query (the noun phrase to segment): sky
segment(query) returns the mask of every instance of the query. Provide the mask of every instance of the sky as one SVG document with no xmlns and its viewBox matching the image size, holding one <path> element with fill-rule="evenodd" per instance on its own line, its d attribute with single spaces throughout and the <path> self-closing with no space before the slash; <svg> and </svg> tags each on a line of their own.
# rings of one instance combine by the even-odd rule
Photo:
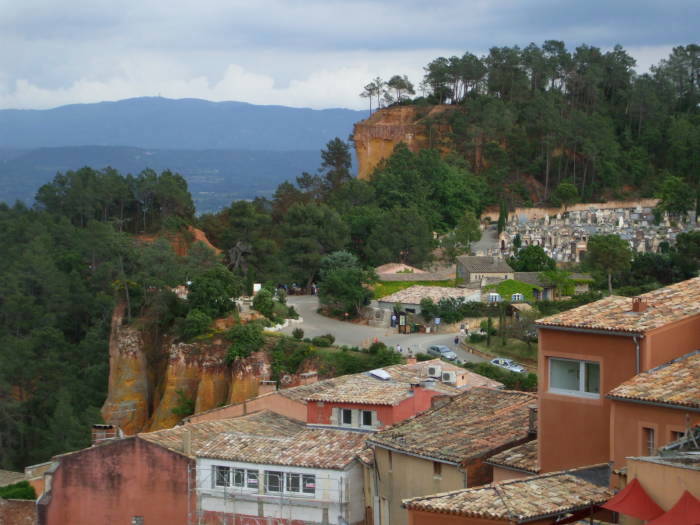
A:
<svg viewBox="0 0 700 525">
<path fill-rule="evenodd" d="M 131 0 L 0 0 L 0 108 L 48 108 L 62 105 L 158 95 L 170 98 L 197 98 L 317 108 L 342 107 L 362 110 L 369 103 L 358 96 L 365 84 L 377 75 L 386 79 L 395 74 L 405 74 L 417 85 L 423 77 L 423 66 L 438 56 L 462 55 L 466 50 L 480 56 L 493 46 L 539 44 L 548 39 L 564 40 L 570 49 L 584 43 L 607 50 L 619 43 L 637 60 L 637 71 L 643 72 L 669 54 L 674 46 L 698 42 L 699 1 L 695 0 L 421 0 Z"/>
</svg>

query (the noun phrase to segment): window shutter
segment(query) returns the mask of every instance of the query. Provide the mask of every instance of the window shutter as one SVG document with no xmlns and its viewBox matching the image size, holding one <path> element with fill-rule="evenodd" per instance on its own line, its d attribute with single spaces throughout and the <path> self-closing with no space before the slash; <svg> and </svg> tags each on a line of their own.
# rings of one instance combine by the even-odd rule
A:
<svg viewBox="0 0 700 525">
<path fill-rule="evenodd" d="M 353 427 L 358 427 L 360 426 L 360 422 L 359 418 L 361 417 L 360 414 L 361 410 L 354 410 L 354 408 L 351 412 L 352 416 L 352 423 L 351 423 Z"/>
<path fill-rule="evenodd" d="M 374 428 L 378 428 L 379 424 L 378 418 L 377 415 L 377 411 L 373 410 L 372 412 L 371 410 L 372 416 L 372 427 Z"/>
<path fill-rule="evenodd" d="M 341 425 L 342 424 L 341 415 L 339 408 L 335 407 L 332 408 L 331 420 L 331 424 L 337 425 Z"/>
</svg>

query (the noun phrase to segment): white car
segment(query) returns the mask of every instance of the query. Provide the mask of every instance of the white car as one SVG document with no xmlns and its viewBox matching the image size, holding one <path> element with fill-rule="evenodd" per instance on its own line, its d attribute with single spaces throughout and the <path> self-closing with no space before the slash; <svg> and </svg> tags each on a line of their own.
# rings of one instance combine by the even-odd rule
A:
<svg viewBox="0 0 700 525">
<path fill-rule="evenodd" d="M 525 373 L 526 369 L 521 365 L 509 359 L 503 358 L 495 358 L 490 361 L 491 365 L 492 364 L 510 371 L 520 373 Z"/>
</svg>

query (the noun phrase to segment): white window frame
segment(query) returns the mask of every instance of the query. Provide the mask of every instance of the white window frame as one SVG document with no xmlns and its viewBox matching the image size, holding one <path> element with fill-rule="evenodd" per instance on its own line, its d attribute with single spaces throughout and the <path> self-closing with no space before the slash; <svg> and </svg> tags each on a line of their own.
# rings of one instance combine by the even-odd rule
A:
<svg viewBox="0 0 700 525">
<path fill-rule="evenodd" d="M 284 481 L 285 481 L 284 486 L 284 491 L 288 493 L 297 494 L 302 494 L 302 475 L 298 473 L 289 472 L 285 472 Z M 290 486 L 290 478 L 296 478 L 298 487 L 298 490 L 293 490 Z"/>
<path fill-rule="evenodd" d="M 301 494 L 311 497 L 316 495 L 316 474 L 301 474 Z M 307 491 L 306 484 L 307 478 L 313 478 L 312 483 L 313 481 L 313 488 L 308 490 Z"/>
<path fill-rule="evenodd" d="M 548 392 L 556 394 L 594 399 L 598 399 L 601 397 L 600 392 L 597 393 L 585 392 L 586 376 L 586 364 L 594 364 L 598 366 L 598 379 L 599 391 L 601 388 L 601 369 L 600 362 L 557 357 L 550 356 L 548 359 L 548 377 L 549 385 Z M 552 384 L 552 362 L 555 361 L 566 361 L 579 364 L 579 390 L 571 390 L 553 387 Z"/>
<path fill-rule="evenodd" d="M 265 485 L 264 489 L 266 494 L 280 494 L 284 493 L 285 477 L 285 473 L 281 471 L 271 471 L 265 470 L 264 475 L 264 479 Z M 279 490 L 270 490 L 270 480 L 276 477 L 279 485 Z"/>
<path fill-rule="evenodd" d="M 231 486 L 231 474 L 233 469 L 230 466 L 216 465 L 213 468 L 213 484 L 214 488 L 226 488 Z M 223 480 L 223 484 L 219 482 L 220 480 L 220 473 L 225 475 Z"/>
</svg>

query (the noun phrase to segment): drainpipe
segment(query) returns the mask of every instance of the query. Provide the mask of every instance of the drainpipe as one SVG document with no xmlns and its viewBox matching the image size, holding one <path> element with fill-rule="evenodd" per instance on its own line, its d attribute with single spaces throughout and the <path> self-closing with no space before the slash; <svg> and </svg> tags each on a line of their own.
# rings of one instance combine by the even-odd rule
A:
<svg viewBox="0 0 700 525">
<path fill-rule="evenodd" d="M 640 339 L 644 337 L 643 335 L 634 335 L 632 338 L 635 345 L 636 357 L 636 374 L 638 375 L 640 372 L 641 367 L 640 366 Z"/>
</svg>

